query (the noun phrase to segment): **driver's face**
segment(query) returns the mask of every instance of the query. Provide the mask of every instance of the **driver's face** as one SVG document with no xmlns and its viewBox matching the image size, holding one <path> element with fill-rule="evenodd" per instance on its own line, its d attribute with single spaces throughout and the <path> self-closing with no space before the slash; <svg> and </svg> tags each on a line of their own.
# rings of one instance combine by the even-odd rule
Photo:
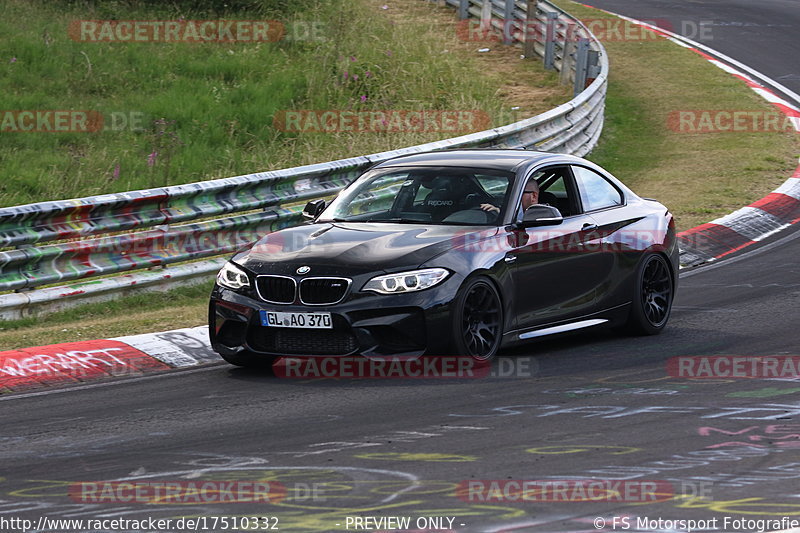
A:
<svg viewBox="0 0 800 533">
<path fill-rule="evenodd" d="M 532 205 L 538 203 L 539 190 L 534 189 L 529 185 L 528 185 L 523 193 L 522 200 L 522 204 L 523 210 L 525 210 Z"/>
</svg>

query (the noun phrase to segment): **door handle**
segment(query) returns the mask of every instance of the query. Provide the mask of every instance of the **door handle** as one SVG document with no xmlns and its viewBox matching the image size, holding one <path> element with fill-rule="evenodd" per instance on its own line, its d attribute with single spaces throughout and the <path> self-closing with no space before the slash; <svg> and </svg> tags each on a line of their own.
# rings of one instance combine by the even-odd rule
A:
<svg viewBox="0 0 800 533">
<path fill-rule="evenodd" d="M 582 227 L 582 231 L 592 231 L 598 229 L 598 228 L 597 224 L 589 223 L 585 223 Z"/>
<path fill-rule="evenodd" d="M 516 258 L 518 257 L 509 255 L 510 256 L 506 256 L 504 259 L 505 262 L 510 264 L 515 262 L 518 259 Z"/>
</svg>

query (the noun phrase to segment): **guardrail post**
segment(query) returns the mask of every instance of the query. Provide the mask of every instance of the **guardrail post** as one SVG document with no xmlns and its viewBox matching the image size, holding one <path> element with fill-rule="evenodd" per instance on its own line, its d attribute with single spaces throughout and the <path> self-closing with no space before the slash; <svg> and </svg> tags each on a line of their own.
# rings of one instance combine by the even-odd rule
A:
<svg viewBox="0 0 800 533">
<path fill-rule="evenodd" d="M 537 2 L 534 0 L 528 0 L 527 4 L 526 17 L 524 31 L 524 54 L 527 59 L 532 59 L 536 56 L 535 49 L 536 30 L 538 23 L 536 16 L 537 10 Z"/>
<path fill-rule="evenodd" d="M 25 287 L 18 288 L 13 291 L 15 293 L 19 293 L 32 292 L 35 288 L 25 286 Z M 32 244 L 23 244 L 21 245 L 14 246 L 14 249 L 18 250 L 31 249 L 34 247 Z"/>
<path fill-rule="evenodd" d="M 504 45 L 510 45 L 513 41 L 513 34 L 514 26 L 513 22 L 514 16 L 515 0 L 505 0 L 504 16 L 503 25 Z"/>
<path fill-rule="evenodd" d="M 577 43 L 576 62 L 575 70 L 576 69 L 574 89 L 574 95 L 576 96 L 585 89 L 588 72 L 589 60 L 589 39 L 585 38 L 581 38 Z"/>
<path fill-rule="evenodd" d="M 485 32 L 493 32 L 492 17 L 493 19 L 492 4 L 492 0 L 483 0 L 481 5 L 481 9 L 480 26 L 481 30 Z"/>
<path fill-rule="evenodd" d="M 567 85 L 572 82 L 572 70 L 575 65 L 576 43 L 576 36 L 577 32 L 575 23 L 570 22 L 567 27 L 564 45 L 562 51 L 562 65 L 560 75 L 560 83 L 563 85 Z"/>
<path fill-rule="evenodd" d="M 469 6 L 470 0 L 459 0 L 459 5 L 458 14 L 460 19 L 465 19 L 469 17 Z"/>
<path fill-rule="evenodd" d="M 546 70 L 554 70 L 555 48 L 556 33 L 555 30 L 555 24 L 559 14 L 555 12 L 546 12 L 547 21 L 546 26 L 545 45 L 544 66 Z"/>
<path fill-rule="evenodd" d="M 588 53 L 587 70 L 587 78 L 585 82 L 587 86 L 593 82 L 599 75 L 601 71 L 599 63 L 599 51 L 593 50 L 590 49 Z"/>
</svg>

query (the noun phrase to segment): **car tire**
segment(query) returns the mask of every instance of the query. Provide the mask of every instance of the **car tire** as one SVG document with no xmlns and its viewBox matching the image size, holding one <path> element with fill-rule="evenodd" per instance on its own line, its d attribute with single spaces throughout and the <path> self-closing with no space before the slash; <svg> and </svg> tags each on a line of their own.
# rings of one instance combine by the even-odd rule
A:
<svg viewBox="0 0 800 533">
<path fill-rule="evenodd" d="M 470 357 L 479 363 L 487 363 L 493 359 L 499 351 L 502 339 L 504 318 L 501 298 L 493 283 L 486 277 L 476 277 L 467 280 L 460 289 L 454 302 L 453 325 L 452 335 L 454 352 L 458 355 Z"/>
<path fill-rule="evenodd" d="M 670 316 L 674 293 L 674 282 L 669 264 L 662 254 L 649 254 L 643 258 L 637 269 L 631 307 L 626 324 L 621 328 L 623 332 L 633 335 L 652 335 L 659 334 L 665 327 Z"/>
<path fill-rule="evenodd" d="M 225 361 L 233 365 L 247 368 L 260 369 L 271 369 L 273 363 L 279 358 L 274 356 L 268 356 L 260 355 L 247 351 L 243 351 L 236 354 L 220 354 Z"/>
</svg>

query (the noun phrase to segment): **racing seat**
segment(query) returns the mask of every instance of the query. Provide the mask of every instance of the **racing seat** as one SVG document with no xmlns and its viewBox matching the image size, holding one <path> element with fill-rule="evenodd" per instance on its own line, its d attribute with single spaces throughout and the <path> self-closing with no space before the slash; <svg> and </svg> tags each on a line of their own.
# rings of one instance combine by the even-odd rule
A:
<svg viewBox="0 0 800 533">
<path fill-rule="evenodd" d="M 539 195 L 538 203 L 551 206 L 557 208 L 563 215 L 565 212 L 565 208 L 568 203 L 568 199 L 560 199 L 554 194 L 546 191 L 542 191 Z"/>
<path fill-rule="evenodd" d="M 553 207 L 558 207 L 558 198 L 552 193 L 546 191 L 542 191 L 539 195 L 538 202 L 540 204 L 549 205 Z"/>
<path fill-rule="evenodd" d="M 424 203 L 426 211 L 430 213 L 433 221 L 438 223 L 458 209 L 455 194 L 453 188 L 453 180 L 447 177 L 440 177 L 434 179 L 432 183 L 432 190 L 426 197 Z"/>
</svg>

